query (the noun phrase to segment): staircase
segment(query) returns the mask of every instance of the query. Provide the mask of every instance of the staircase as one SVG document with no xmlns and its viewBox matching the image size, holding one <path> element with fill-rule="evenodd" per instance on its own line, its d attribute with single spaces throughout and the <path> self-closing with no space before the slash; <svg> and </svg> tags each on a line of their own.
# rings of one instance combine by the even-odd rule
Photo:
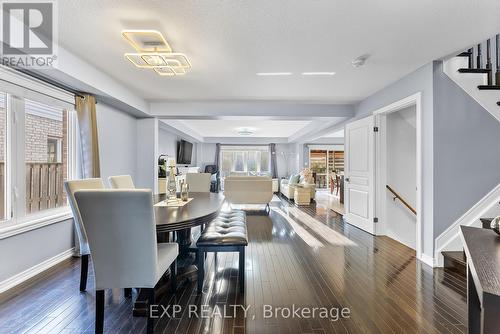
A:
<svg viewBox="0 0 500 334">
<path fill-rule="evenodd" d="M 445 272 L 453 272 L 465 277 L 467 272 L 466 257 L 465 253 L 462 249 L 462 251 L 442 251 L 441 253 L 444 259 L 444 266 Z M 480 221 L 483 228 L 487 229 L 491 229 L 490 224 L 493 218 L 480 218 Z"/>
<path fill-rule="evenodd" d="M 500 122 L 500 33 L 493 37 L 443 61 L 443 67 L 445 74 L 466 92 Z M 435 258 L 438 266 L 444 266 L 446 272 L 466 276 L 466 262 L 465 253 L 461 250 L 462 246 L 458 231 L 460 225 L 475 226 L 489 229 L 492 218 L 479 218 L 500 215 L 500 209 L 498 205 L 500 198 L 500 184 L 493 190 L 437 238 L 435 244 Z"/>
<path fill-rule="evenodd" d="M 444 61 L 444 72 L 457 84 L 463 89 L 485 109 L 489 112 L 500 122 L 500 34 L 497 34 L 495 37 L 468 49 L 468 50 L 461 53 Z"/>
</svg>

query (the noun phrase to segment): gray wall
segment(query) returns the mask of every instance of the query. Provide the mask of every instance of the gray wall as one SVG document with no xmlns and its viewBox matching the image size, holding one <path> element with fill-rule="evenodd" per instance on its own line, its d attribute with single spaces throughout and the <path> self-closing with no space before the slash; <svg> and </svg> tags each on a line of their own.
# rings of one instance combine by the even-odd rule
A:
<svg viewBox="0 0 500 334">
<path fill-rule="evenodd" d="M 500 124 L 497 120 L 443 73 L 441 62 L 434 62 L 434 69 L 434 213 L 434 238 L 440 234 L 457 219 L 474 205 L 500 182 Z"/>
<path fill-rule="evenodd" d="M 192 160 L 190 166 L 198 166 L 198 152 L 200 148 L 198 143 L 193 142 L 193 139 L 185 138 L 162 127 L 160 122 L 158 138 L 158 154 L 165 154 L 171 157 L 176 158 L 177 154 L 177 142 L 182 139 L 193 143 Z"/>
<path fill-rule="evenodd" d="M 73 246 L 73 224 L 72 219 L 42 227 L 41 228 L 0 240 L 0 261 L 1 265 L 0 276 L 0 282 L 24 271 L 72 248 Z"/>
<path fill-rule="evenodd" d="M 433 107 L 433 65 L 430 63 L 425 65 L 392 84 L 370 96 L 361 102 L 356 107 L 356 114 L 355 118 L 358 119 L 371 115 L 373 111 L 379 109 L 416 93 L 420 92 L 422 97 L 422 127 L 423 131 L 422 136 L 423 143 L 422 148 L 422 195 L 423 199 L 422 204 L 422 219 L 423 231 L 422 235 L 423 243 L 423 253 L 428 256 L 433 257 L 433 240 L 434 235 L 433 226 L 433 192 L 434 188 L 433 179 L 434 175 L 433 164 L 434 155 L 433 152 L 433 137 L 434 133 L 433 128 L 433 116 L 434 112 Z"/>
<path fill-rule="evenodd" d="M 130 115 L 102 103 L 98 103 L 96 107 L 99 142 L 101 176 L 106 184 L 108 176 L 130 174 L 135 180 L 137 176 L 136 165 L 136 156 L 130 152 L 134 152 L 137 144 L 137 135 L 136 131 L 137 123 L 137 119 Z"/>
</svg>

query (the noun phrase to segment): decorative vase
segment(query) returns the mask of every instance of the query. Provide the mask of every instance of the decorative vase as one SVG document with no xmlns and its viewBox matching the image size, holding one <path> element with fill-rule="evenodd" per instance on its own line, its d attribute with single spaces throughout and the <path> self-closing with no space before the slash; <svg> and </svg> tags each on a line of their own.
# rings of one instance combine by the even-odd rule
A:
<svg viewBox="0 0 500 334">
<path fill-rule="evenodd" d="M 496 233 L 500 235 L 500 216 L 498 216 L 492 220 L 490 224 L 491 229 L 496 232 Z"/>
<path fill-rule="evenodd" d="M 183 182 L 181 188 L 181 200 L 184 201 L 188 201 L 189 197 L 189 187 L 187 183 L 185 182 Z"/>
<path fill-rule="evenodd" d="M 169 199 L 176 198 L 176 182 L 175 163 L 170 163 L 168 167 L 169 169 L 168 175 L 167 178 L 167 198 Z"/>
</svg>

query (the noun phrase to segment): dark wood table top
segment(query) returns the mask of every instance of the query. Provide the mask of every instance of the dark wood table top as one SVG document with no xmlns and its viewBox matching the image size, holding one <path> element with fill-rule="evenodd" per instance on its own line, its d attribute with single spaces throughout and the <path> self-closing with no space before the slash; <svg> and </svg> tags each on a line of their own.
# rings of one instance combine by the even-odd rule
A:
<svg viewBox="0 0 500 334">
<path fill-rule="evenodd" d="M 466 254 L 469 267 L 478 291 L 479 299 L 485 297 L 483 294 L 500 297 L 500 236 L 493 231 L 489 229 L 461 226 L 461 236 Z"/>
<path fill-rule="evenodd" d="M 171 232 L 188 228 L 204 224 L 216 218 L 221 208 L 224 201 L 224 196 L 219 193 L 197 193 L 193 192 L 188 194 L 193 200 L 181 207 L 155 207 L 154 206 L 157 232 Z M 154 195 L 154 202 L 155 204 L 166 199 L 166 195 L 164 194 Z"/>
</svg>

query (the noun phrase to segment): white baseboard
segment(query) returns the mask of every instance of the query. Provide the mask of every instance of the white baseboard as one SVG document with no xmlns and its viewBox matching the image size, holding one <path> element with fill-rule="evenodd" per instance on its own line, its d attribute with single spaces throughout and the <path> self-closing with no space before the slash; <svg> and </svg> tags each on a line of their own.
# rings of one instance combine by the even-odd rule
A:
<svg viewBox="0 0 500 334">
<path fill-rule="evenodd" d="M 0 282 L 0 293 L 4 292 L 35 276 L 36 275 L 69 258 L 74 255 L 74 248 L 71 248 L 30 268 L 24 271 L 4 280 L 5 281 Z"/>
<path fill-rule="evenodd" d="M 420 261 L 421 261 L 426 264 L 433 268 L 435 267 L 434 261 L 433 257 L 427 255 L 422 253 L 420 257 Z"/>
<path fill-rule="evenodd" d="M 442 251 L 449 250 L 453 251 L 462 249 L 459 232 L 459 228 L 461 225 L 468 226 L 472 226 L 475 224 L 479 225 L 479 219 L 493 207 L 497 205 L 500 200 L 500 184 L 499 184 L 479 201 L 435 239 L 434 247 L 435 251 L 434 255 L 436 266 L 441 267 L 443 266 L 443 258 L 441 254 Z"/>
</svg>

